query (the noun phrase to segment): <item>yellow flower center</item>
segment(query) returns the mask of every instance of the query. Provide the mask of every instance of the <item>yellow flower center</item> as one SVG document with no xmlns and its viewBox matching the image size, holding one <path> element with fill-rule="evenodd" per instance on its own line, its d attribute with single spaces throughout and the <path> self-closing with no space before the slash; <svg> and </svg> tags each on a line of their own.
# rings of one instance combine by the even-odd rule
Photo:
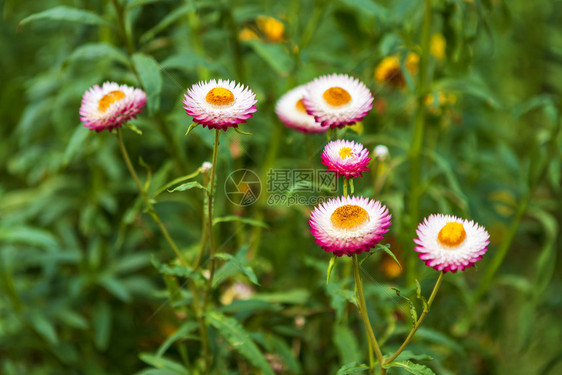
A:
<svg viewBox="0 0 562 375">
<path fill-rule="evenodd" d="M 341 159 L 344 160 L 349 157 L 353 157 L 354 155 L 351 148 L 349 147 L 342 147 L 338 153 Z"/>
<path fill-rule="evenodd" d="M 296 109 L 301 112 L 306 113 L 306 109 L 303 103 L 303 99 L 302 98 L 298 100 L 296 104 Z"/>
<path fill-rule="evenodd" d="M 348 229 L 355 228 L 369 219 L 369 216 L 366 210 L 359 206 L 355 205 L 350 205 L 348 204 L 343 206 L 339 207 L 332 213 L 331 217 L 331 221 L 334 226 L 341 229 Z"/>
<path fill-rule="evenodd" d="M 458 246 L 465 240 L 466 236 L 466 232 L 462 224 L 457 222 L 448 222 L 440 231 L 438 235 L 438 240 L 442 245 L 450 247 Z"/>
<path fill-rule="evenodd" d="M 120 100 L 124 98 L 126 96 L 125 95 L 122 91 L 118 90 L 114 90 L 116 91 L 112 91 L 105 95 L 99 100 L 98 105 L 98 110 L 102 112 L 105 112 L 111 104 Z"/>
<path fill-rule="evenodd" d="M 206 97 L 206 101 L 210 104 L 218 106 L 225 106 L 233 103 L 235 99 L 233 94 L 230 90 L 221 87 L 217 87 L 212 89 L 207 93 Z"/>
<path fill-rule="evenodd" d="M 341 106 L 346 104 L 350 102 L 352 98 L 348 91 L 340 87 L 331 87 L 323 93 L 323 98 L 329 105 L 334 106 Z"/>
</svg>

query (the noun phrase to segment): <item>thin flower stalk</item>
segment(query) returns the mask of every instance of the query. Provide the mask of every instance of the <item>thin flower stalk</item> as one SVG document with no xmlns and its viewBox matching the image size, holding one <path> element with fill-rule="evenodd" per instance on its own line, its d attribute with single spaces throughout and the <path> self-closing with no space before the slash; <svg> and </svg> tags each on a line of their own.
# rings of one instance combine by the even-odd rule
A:
<svg viewBox="0 0 562 375">
<path fill-rule="evenodd" d="M 392 356 L 387 359 L 384 363 L 389 363 L 393 361 L 398 357 L 411 341 L 416 332 L 423 322 L 425 318 L 429 312 L 432 304 L 436 296 L 442 282 L 445 272 L 440 272 L 439 276 L 434 287 L 429 299 L 427 303 L 427 308 L 425 308 L 421 315 L 415 323 L 414 327 L 411 330 L 403 343 L 400 347 Z"/>
</svg>

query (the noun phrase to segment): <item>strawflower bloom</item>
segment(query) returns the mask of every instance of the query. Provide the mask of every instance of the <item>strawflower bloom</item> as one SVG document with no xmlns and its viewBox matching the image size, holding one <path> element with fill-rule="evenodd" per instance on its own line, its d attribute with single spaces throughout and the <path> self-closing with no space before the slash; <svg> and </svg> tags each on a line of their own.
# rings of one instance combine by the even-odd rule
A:
<svg viewBox="0 0 562 375">
<path fill-rule="evenodd" d="M 343 74 L 332 74 L 314 79 L 313 81 L 306 85 L 306 93 L 303 99 L 303 103 L 308 113 L 314 117 L 317 122 L 324 126 L 328 126 L 332 128 L 340 128 L 361 121 L 368 113 L 372 109 L 373 97 L 369 89 L 359 80 Z"/>
<path fill-rule="evenodd" d="M 137 114 L 141 112 L 146 102 L 146 95 L 142 90 L 113 82 L 106 82 L 101 86 L 95 85 L 86 91 L 83 96 L 81 106 L 79 111 L 81 120 L 86 128 L 100 132 L 106 129 L 110 131 L 123 125 L 123 123 L 135 118 Z"/>
<path fill-rule="evenodd" d="M 418 238 L 413 240 L 418 246 L 414 249 L 419 253 L 419 258 L 425 262 L 427 266 L 431 267 L 439 271 L 448 272 L 452 272 L 461 271 L 474 265 L 476 261 L 480 260 L 487 249 L 489 242 L 489 235 L 485 228 L 472 221 L 465 220 L 454 216 L 439 214 L 433 214 L 426 218 L 423 223 L 420 223 L 417 229 Z"/>
<path fill-rule="evenodd" d="M 228 127 L 238 127 L 238 124 L 246 122 L 246 120 L 252 117 L 254 112 L 257 110 L 255 105 L 257 101 L 254 93 L 243 85 L 234 82 L 220 79 L 200 82 L 195 84 L 188 90 L 183 102 L 187 114 L 193 117 L 193 121 L 211 129 L 222 129 L 226 131 Z"/>
<path fill-rule="evenodd" d="M 381 84 L 387 84 L 393 87 L 405 87 L 406 81 L 400 65 L 400 57 L 397 55 L 393 55 L 384 58 L 375 69 L 374 79 Z M 414 53 L 409 53 L 407 56 L 404 64 L 409 73 L 413 75 L 417 73 L 419 62 L 419 56 Z"/>
<path fill-rule="evenodd" d="M 279 42 L 283 41 L 285 28 L 282 22 L 272 17 L 258 16 L 256 20 L 257 25 L 259 29 L 263 32 L 266 37 L 268 41 L 275 42 Z"/>
<path fill-rule="evenodd" d="M 312 211 L 309 223 L 316 243 L 322 247 L 326 252 L 331 252 L 338 256 L 359 254 L 369 250 L 382 240 L 383 236 L 389 229 L 391 216 L 386 207 L 379 202 L 368 198 L 348 196 L 349 197 L 336 197 L 320 204 Z"/>
<path fill-rule="evenodd" d="M 308 114 L 303 103 L 303 97 L 306 92 L 305 84 L 292 89 L 281 97 L 276 104 L 275 111 L 280 120 L 287 126 L 302 132 L 309 133 L 307 132 L 317 133 L 326 132 L 330 127 L 324 127 L 315 121 L 314 117 Z"/>
<path fill-rule="evenodd" d="M 328 167 L 327 171 L 336 173 L 336 177 L 345 176 L 347 179 L 355 177 L 362 177 L 362 172 L 370 170 L 368 166 L 371 159 L 369 156 L 369 151 L 360 144 L 353 141 L 343 140 L 336 140 L 328 143 L 325 147 L 321 155 L 322 163 Z"/>
</svg>

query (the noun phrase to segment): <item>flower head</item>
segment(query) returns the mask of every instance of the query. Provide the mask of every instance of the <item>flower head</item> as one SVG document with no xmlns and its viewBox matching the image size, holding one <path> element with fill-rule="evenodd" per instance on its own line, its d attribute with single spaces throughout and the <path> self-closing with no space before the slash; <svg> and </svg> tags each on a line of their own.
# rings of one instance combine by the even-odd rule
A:
<svg viewBox="0 0 562 375">
<path fill-rule="evenodd" d="M 318 205 L 312 212 L 309 222 L 312 234 L 316 238 L 315 242 L 327 252 L 333 253 L 337 256 L 359 254 L 372 248 L 383 238 L 383 234 L 387 232 L 390 225 L 391 216 L 387 208 L 378 201 L 360 197 L 336 197 Z"/>
<path fill-rule="evenodd" d="M 321 155 L 322 163 L 328 167 L 327 172 L 336 172 L 336 177 L 344 176 L 348 179 L 354 177 L 361 177 L 363 171 L 369 170 L 368 165 L 371 159 L 369 156 L 369 151 L 360 144 L 352 141 L 344 140 L 336 140 L 328 143 L 325 147 Z"/>
<path fill-rule="evenodd" d="M 212 168 L 212 163 L 211 163 L 207 161 L 203 162 L 200 168 L 201 172 L 206 173 L 208 173 Z"/>
<path fill-rule="evenodd" d="M 438 60 L 442 60 L 445 58 L 446 46 L 446 40 L 442 33 L 436 33 L 431 36 L 430 43 L 430 53 Z"/>
<path fill-rule="evenodd" d="M 84 126 L 92 130 L 99 132 L 106 129 L 110 131 L 121 126 L 141 112 L 146 102 L 146 95 L 142 90 L 113 82 L 106 82 L 101 86 L 95 85 L 86 91 L 83 96 L 81 106 L 79 111 L 80 115 L 80 120 L 84 122 Z"/>
<path fill-rule="evenodd" d="M 306 133 L 307 132 L 317 133 L 326 132 L 330 127 L 324 127 L 315 121 L 314 117 L 307 113 L 303 103 L 303 97 L 306 93 L 306 89 L 304 85 L 294 88 L 282 96 L 278 101 L 275 108 L 275 112 L 282 122 L 287 126 Z"/>
<path fill-rule="evenodd" d="M 384 161 L 390 158 L 389 149 L 384 145 L 377 145 L 373 150 L 373 154 L 376 160 L 383 161 Z"/>
<path fill-rule="evenodd" d="M 404 87 L 406 84 L 406 80 L 400 66 L 400 57 L 397 55 L 393 55 L 384 58 L 375 69 L 374 79 L 381 84 L 387 84 L 393 87 Z M 404 64 L 409 73 L 413 75 L 417 73 L 419 62 L 419 56 L 414 53 L 409 53 L 407 56 Z"/>
<path fill-rule="evenodd" d="M 279 42 L 283 41 L 285 28 L 282 22 L 272 17 L 262 16 L 258 16 L 256 20 L 257 25 L 260 30 L 264 33 L 267 39 L 272 42 Z"/>
<path fill-rule="evenodd" d="M 361 82 L 357 79 L 343 74 L 332 74 L 314 79 L 313 81 L 306 85 L 306 93 L 303 99 L 303 103 L 308 113 L 314 117 L 317 122 L 324 126 L 328 126 L 332 128 L 342 127 L 346 125 L 350 125 L 362 120 L 372 108 L 373 97 L 369 89 Z"/>
<path fill-rule="evenodd" d="M 220 79 L 218 80 L 213 80 L 196 83 L 188 90 L 183 102 L 187 114 L 193 117 L 194 122 L 207 126 L 211 129 L 217 128 L 225 130 L 229 127 L 238 127 L 238 124 L 243 123 L 252 116 L 256 109 L 255 105 L 257 101 L 254 93 L 243 85 L 230 81 Z"/>
<path fill-rule="evenodd" d="M 432 267 L 436 270 L 446 272 L 450 271 L 454 273 L 459 270 L 463 270 L 474 265 L 475 262 L 481 259 L 484 253 L 486 253 L 489 242 L 489 234 L 484 228 L 473 221 L 464 220 L 454 216 L 438 214 L 433 214 L 426 218 L 423 223 L 420 223 L 417 229 L 418 238 L 413 241 L 418 245 L 415 249 L 419 253 L 419 258 L 423 260 L 427 266 Z"/>
</svg>

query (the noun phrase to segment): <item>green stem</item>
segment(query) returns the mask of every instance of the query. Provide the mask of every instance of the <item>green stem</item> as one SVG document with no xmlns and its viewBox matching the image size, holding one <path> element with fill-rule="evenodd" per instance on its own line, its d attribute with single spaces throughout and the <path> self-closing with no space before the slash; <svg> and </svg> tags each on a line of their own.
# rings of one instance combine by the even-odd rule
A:
<svg viewBox="0 0 562 375">
<path fill-rule="evenodd" d="M 359 266 L 357 258 L 357 254 L 353 254 L 353 262 L 355 283 L 359 300 L 359 306 L 361 315 L 367 332 L 367 336 L 369 341 L 371 345 L 374 350 L 376 356 L 380 367 L 380 374 L 383 375 L 387 372 L 383 367 L 383 358 L 382 353 L 377 341 L 371 325 L 369 319 L 367 311 L 363 288 L 362 282 L 359 271 Z"/>
<path fill-rule="evenodd" d="M 190 28 L 191 34 L 191 45 L 198 56 L 202 57 L 206 56 L 205 50 L 202 42 L 203 38 L 200 34 L 201 30 L 201 21 L 199 15 L 197 11 L 197 7 L 194 0 L 187 0 L 187 3 L 190 3 L 192 7 L 192 11 L 189 12 L 188 17 L 188 23 Z M 208 80 L 210 76 L 209 70 L 206 66 L 202 66 L 202 65 L 197 67 L 198 76 L 200 80 Z"/>
<path fill-rule="evenodd" d="M 441 272 L 437 280 L 429 299 L 427 303 L 427 308 L 425 308 L 423 312 L 417 321 L 405 340 L 398 350 L 389 358 L 384 363 L 389 363 L 393 361 L 398 357 L 411 341 L 414 335 L 423 322 L 425 318 L 429 312 L 432 304 L 435 298 L 441 284 L 444 276 L 444 272 Z"/>
<path fill-rule="evenodd" d="M 347 178 L 344 177 L 343 182 L 343 194 L 346 198 L 348 195 L 347 191 L 348 186 L 348 182 Z"/>
<path fill-rule="evenodd" d="M 118 0 L 111 0 L 116 12 L 118 25 L 121 36 L 126 45 L 129 55 L 133 55 L 135 50 L 134 45 L 132 39 L 127 32 L 125 21 L 125 12 L 123 8 L 119 3 Z"/>
<path fill-rule="evenodd" d="M 232 47 L 233 58 L 236 75 L 238 82 L 245 82 L 245 74 L 242 51 L 239 40 L 238 35 L 238 29 L 232 13 L 233 5 L 231 0 L 228 4 L 223 4 L 223 14 L 226 24 L 228 28 L 230 39 L 230 43 Z"/>
<path fill-rule="evenodd" d="M 154 209 L 150 201 L 144 188 L 143 188 L 130 160 L 129 156 L 123 141 L 120 128 L 116 129 L 119 146 L 125 162 L 130 173 L 133 178 L 145 204 L 147 211 L 155 222 L 166 240 L 180 261 L 186 267 L 187 263 L 173 240 Z"/>
<path fill-rule="evenodd" d="M 201 236 L 199 252 L 194 264 L 193 267 L 194 270 L 198 268 L 201 262 L 205 248 L 206 244 L 206 240 L 208 236 L 208 227 L 207 216 L 203 208 L 202 217 L 202 226 L 203 232 Z M 208 179 L 206 171 L 203 178 L 203 185 L 208 187 Z M 208 195 L 205 191 L 203 194 L 203 202 L 206 202 L 208 205 Z M 205 209 L 205 204 L 203 206 Z"/>
<path fill-rule="evenodd" d="M 425 11 L 422 29 L 421 50 L 419 76 L 419 80 L 416 93 L 417 97 L 417 107 L 414 122 L 414 130 L 413 137 L 409 154 L 411 167 L 410 174 L 410 187 L 409 198 L 410 226 L 412 234 L 415 230 L 419 219 L 419 204 L 421 193 L 420 189 L 421 171 L 421 153 L 423 142 L 425 123 L 425 115 L 424 96 L 427 90 L 428 76 L 429 47 L 432 15 L 432 0 L 425 0 Z M 407 271 L 406 279 L 408 285 L 413 285 L 416 278 L 416 258 L 414 252 L 407 252 Z"/>
<path fill-rule="evenodd" d="M 120 128 L 116 128 L 119 146 L 124 159 L 130 173 L 134 180 L 146 206 L 147 211 L 158 226 L 161 232 L 183 266 L 187 268 L 187 262 L 181 253 L 165 227 L 161 221 L 157 213 L 154 209 L 132 165 L 123 141 Z M 199 304 L 199 299 L 197 287 L 193 282 L 189 282 L 189 286 L 193 296 L 193 302 L 194 310 L 198 320 L 202 343 L 203 351 L 203 356 L 205 359 L 209 358 L 209 348 L 207 328 L 204 321 Z M 206 364 L 208 369 L 208 361 L 206 360 Z"/>
<path fill-rule="evenodd" d="M 209 245 L 210 267 L 210 271 L 204 305 L 204 309 L 206 310 L 211 292 L 212 285 L 215 269 L 215 265 L 214 252 L 215 252 L 213 240 L 213 208 L 214 186 L 215 181 L 217 157 L 219 144 L 220 133 L 221 129 L 215 129 L 215 138 L 213 152 L 212 165 L 208 195 L 208 223 Z"/>
</svg>

